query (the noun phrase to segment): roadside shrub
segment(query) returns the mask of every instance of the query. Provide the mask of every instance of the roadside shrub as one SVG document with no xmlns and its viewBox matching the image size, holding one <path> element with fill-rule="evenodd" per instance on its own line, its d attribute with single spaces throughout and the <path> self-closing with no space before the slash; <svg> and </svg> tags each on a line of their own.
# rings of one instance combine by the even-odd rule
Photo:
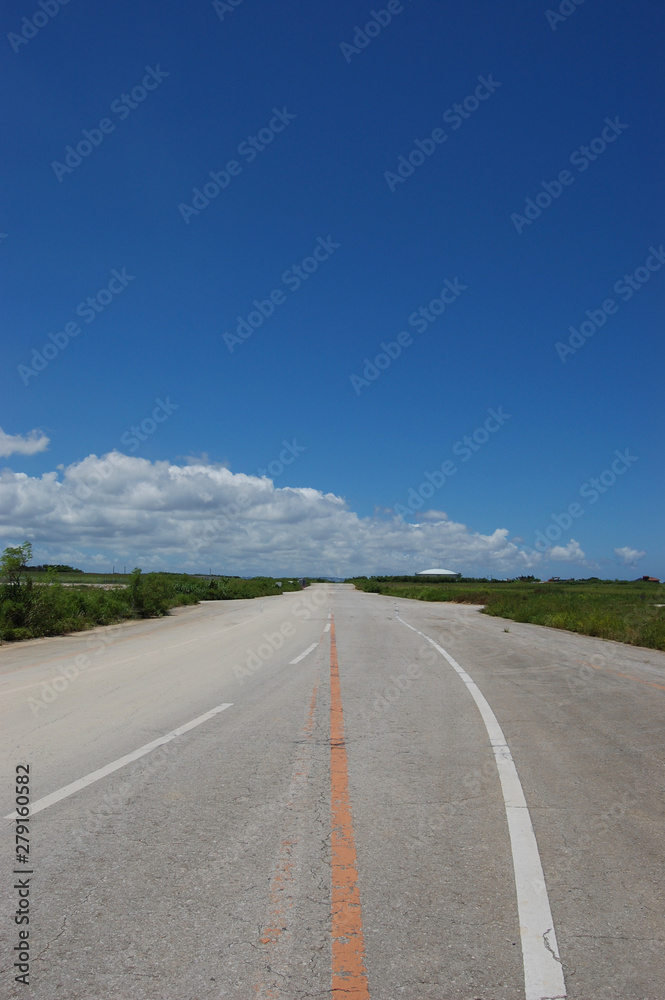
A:
<svg viewBox="0 0 665 1000">
<path fill-rule="evenodd" d="M 45 579 L 34 582 L 30 579 L 0 586 L 0 640 L 11 641 L 66 633 L 101 625 L 109 625 L 125 619 L 165 616 L 171 607 L 195 604 L 200 600 L 228 600 L 276 595 L 289 590 L 301 590 L 296 581 L 284 581 L 280 588 L 274 579 L 262 577 L 246 580 L 235 577 L 216 579 L 202 578 L 166 573 L 143 573 L 138 568 L 131 574 L 126 587 L 120 586 L 108 590 L 81 585 L 66 587 L 59 582 L 56 569 L 50 568 Z"/>
<path fill-rule="evenodd" d="M 23 627 L 25 623 L 27 609 L 24 602 L 20 602 L 11 597 L 5 597 L 0 606 L 0 629 L 15 629 Z"/>
</svg>

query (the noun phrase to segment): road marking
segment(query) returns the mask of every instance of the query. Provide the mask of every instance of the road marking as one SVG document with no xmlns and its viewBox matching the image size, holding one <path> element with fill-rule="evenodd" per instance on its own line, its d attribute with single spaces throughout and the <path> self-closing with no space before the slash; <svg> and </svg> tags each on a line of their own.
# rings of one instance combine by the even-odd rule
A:
<svg viewBox="0 0 665 1000">
<path fill-rule="evenodd" d="M 295 762 L 294 771 L 288 791 L 286 805 L 288 826 L 285 831 L 288 835 L 282 840 L 275 872 L 271 883 L 270 898 L 271 907 L 268 924 L 264 927 L 259 939 L 264 951 L 265 967 L 264 979 L 254 987 L 255 1000 L 276 1000 L 283 995 L 281 987 L 293 961 L 291 950 L 294 944 L 293 928 L 294 916 L 292 912 L 296 898 L 299 858 L 298 849 L 301 838 L 300 823 L 307 810 L 305 803 L 312 767 L 312 750 L 316 703 L 319 683 L 317 679 L 312 693 L 306 722 L 301 729 L 301 748 Z"/>
<path fill-rule="evenodd" d="M 330 631 L 330 622 L 329 622 L 325 625 L 324 629 L 324 633 L 325 631 L 326 633 Z"/>
<path fill-rule="evenodd" d="M 541 1000 L 545 998 L 562 998 L 567 995 L 549 901 L 537 844 L 528 808 L 513 758 L 502 730 L 489 704 L 467 672 L 438 644 L 423 632 L 410 625 L 398 616 L 398 620 L 430 643 L 451 665 L 465 683 L 479 710 L 489 736 L 499 774 L 508 824 L 515 877 L 524 972 L 526 1000 Z"/>
<path fill-rule="evenodd" d="M 331 688 L 331 781 L 332 919 L 332 1000 L 369 1000 L 370 995 L 364 962 L 364 941 L 358 879 L 356 852 L 349 791 L 348 764 L 344 736 L 344 724 L 333 615 L 330 628 Z"/>
<path fill-rule="evenodd" d="M 316 642 L 311 645 L 303 652 L 293 660 L 290 661 L 290 665 L 294 665 L 298 663 L 312 652 L 318 646 L 318 642 Z"/>
<path fill-rule="evenodd" d="M 576 660 L 576 662 L 592 667 L 594 669 L 612 674 L 619 677 L 632 680 L 636 682 L 651 686 L 665 691 L 665 686 L 638 678 L 632 675 L 627 675 L 611 669 L 598 666 L 594 664 L 583 661 Z"/>
<path fill-rule="evenodd" d="M 29 810 L 31 816 L 92 784 L 159 747 L 205 722 L 226 709 L 233 706 L 231 702 L 220 705 L 201 716 L 191 721 L 105 766 L 32 803 Z M 8 819 L 17 819 L 17 813 L 13 812 L 3 818 Z"/>
</svg>

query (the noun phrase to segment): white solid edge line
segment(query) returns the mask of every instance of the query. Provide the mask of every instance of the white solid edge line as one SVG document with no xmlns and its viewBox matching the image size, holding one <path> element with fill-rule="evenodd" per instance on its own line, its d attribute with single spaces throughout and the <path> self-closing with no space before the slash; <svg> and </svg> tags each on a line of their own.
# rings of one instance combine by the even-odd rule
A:
<svg viewBox="0 0 665 1000">
<path fill-rule="evenodd" d="M 517 898 L 524 972 L 526 1000 L 538 1000 L 566 997 L 566 989 L 540 856 L 528 808 L 512 755 L 498 721 L 489 704 L 471 677 L 441 646 L 424 633 L 410 625 L 397 615 L 398 620 L 430 643 L 451 665 L 465 683 L 479 710 L 489 736 L 501 783 L 510 838 Z"/>
<path fill-rule="evenodd" d="M 192 729 L 200 725 L 217 714 L 232 706 L 232 703 L 226 703 L 216 707 L 203 715 L 191 721 L 105 766 L 32 803 L 30 807 L 30 817 L 119 769 Z M 17 819 L 17 812 L 12 812 L 3 818 L 8 819 Z"/>
<path fill-rule="evenodd" d="M 291 661 L 290 660 L 290 665 L 295 665 L 303 659 L 310 653 L 318 646 L 318 642 L 315 642 L 297 657 Z"/>
</svg>

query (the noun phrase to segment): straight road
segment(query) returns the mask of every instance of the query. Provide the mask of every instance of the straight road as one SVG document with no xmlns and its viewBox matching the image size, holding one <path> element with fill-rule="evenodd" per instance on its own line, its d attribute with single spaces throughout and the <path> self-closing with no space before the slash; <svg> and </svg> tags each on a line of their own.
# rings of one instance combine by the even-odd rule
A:
<svg viewBox="0 0 665 1000">
<path fill-rule="evenodd" d="M 421 603 L 359 593 L 345 585 L 320 585 L 295 594 L 254 601 L 206 603 L 162 619 L 0 648 L 2 723 L 2 939 L 0 997 L 42 1000 L 254 1000 L 328 997 L 338 1000 L 535 1000 L 565 995 L 576 1000 L 665 1000 L 663 837 L 665 814 L 665 654 L 484 616 L 469 606 Z M 27 864 L 15 859 L 16 765 L 29 765 L 31 807 Z M 13 916 L 29 907 L 29 986 L 14 981 L 19 930 Z"/>
</svg>

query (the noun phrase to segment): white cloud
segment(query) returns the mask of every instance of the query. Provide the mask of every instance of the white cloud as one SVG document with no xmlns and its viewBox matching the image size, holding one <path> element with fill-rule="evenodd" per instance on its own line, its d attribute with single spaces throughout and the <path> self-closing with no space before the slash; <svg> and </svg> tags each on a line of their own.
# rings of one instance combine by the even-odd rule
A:
<svg viewBox="0 0 665 1000">
<path fill-rule="evenodd" d="M 448 521 L 448 516 L 444 511 L 436 510 L 429 510 L 424 512 L 420 515 L 424 521 Z"/>
<path fill-rule="evenodd" d="M 619 548 L 615 548 L 614 551 L 618 558 L 626 565 L 634 564 L 637 560 L 642 558 L 646 555 L 646 551 L 641 551 L 625 546 Z"/>
<path fill-rule="evenodd" d="M 42 558 L 57 550 L 59 560 L 84 566 L 104 558 L 146 568 L 166 568 L 192 571 L 213 566 L 219 573 L 297 573 L 340 576 L 381 573 L 410 574 L 431 565 L 444 565 L 470 575 L 511 575 L 539 564 L 541 555 L 524 552 L 508 538 L 508 529 L 498 528 L 486 536 L 448 519 L 442 511 L 414 525 L 394 516 L 359 517 L 341 497 L 310 488 L 276 488 L 270 479 L 233 472 L 221 465 L 198 461 L 180 466 L 112 452 L 100 459 L 95 455 L 37 478 L 6 470 L 0 474 L 0 533 L 10 545 L 29 537 Z"/>
<path fill-rule="evenodd" d="M 35 429 L 31 431 L 26 435 L 12 435 L 5 433 L 0 427 L 0 457 L 5 457 L 15 454 L 31 455 L 37 453 L 46 451 L 51 440 L 40 431 Z"/>
<path fill-rule="evenodd" d="M 585 554 L 577 541 L 571 539 L 566 546 L 554 546 L 547 554 L 549 559 L 553 561 L 570 562 L 583 562 L 585 558 Z"/>
</svg>

